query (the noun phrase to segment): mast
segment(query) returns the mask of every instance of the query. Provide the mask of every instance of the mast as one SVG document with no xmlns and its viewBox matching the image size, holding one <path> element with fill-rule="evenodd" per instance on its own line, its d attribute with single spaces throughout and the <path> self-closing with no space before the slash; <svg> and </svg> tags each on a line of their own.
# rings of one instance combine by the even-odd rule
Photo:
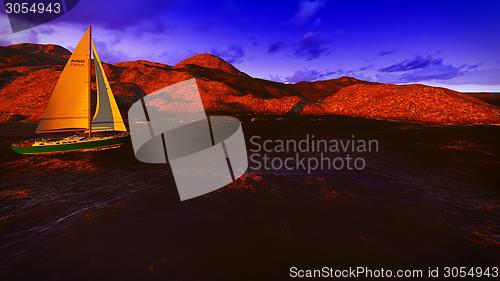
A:
<svg viewBox="0 0 500 281">
<path fill-rule="evenodd" d="M 92 131 L 91 122 L 91 60 L 92 52 L 91 48 L 92 42 L 91 40 L 92 36 L 91 26 L 89 24 L 89 57 L 88 76 L 88 131 L 88 137 L 90 140 L 91 136 L 91 129 Z"/>
</svg>

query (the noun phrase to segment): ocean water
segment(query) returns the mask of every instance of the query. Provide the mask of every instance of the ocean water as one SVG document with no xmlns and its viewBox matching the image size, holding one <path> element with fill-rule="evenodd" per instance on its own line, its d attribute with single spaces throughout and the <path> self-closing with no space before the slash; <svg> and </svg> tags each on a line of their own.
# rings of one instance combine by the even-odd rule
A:
<svg viewBox="0 0 500 281">
<path fill-rule="evenodd" d="M 410 268 L 431 265 L 498 265 L 500 258 L 499 128 L 491 126 L 439 127 L 339 117 L 325 118 L 283 118 L 259 117 L 255 119 L 241 118 L 248 146 L 253 135 L 265 139 L 301 139 L 307 135 L 328 139 L 376 139 L 379 143 L 379 152 L 361 153 L 367 164 L 363 170 L 322 170 L 252 169 L 232 184 L 202 197 L 180 202 L 172 175 L 167 165 L 144 164 L 135 160 L 130 144 L 118 150 L 47 156 L 21 156 L 10 151 L 10 143 L 32 136 L 35 125 L 27 123 L 2 123 L 0 127 L 0 266 L 3 280 L 95 280 L 106 279 L 131 280 L 166 279 L 183 280 L 222 279 L 287 279 L 289 266 L 340 266 L 359 265 Z M 269 157 L 284 158 L 294 154 L 269 152 Z M 301 155 L 314 158 L 318 154 L 306 152 Z"/>
</svg>

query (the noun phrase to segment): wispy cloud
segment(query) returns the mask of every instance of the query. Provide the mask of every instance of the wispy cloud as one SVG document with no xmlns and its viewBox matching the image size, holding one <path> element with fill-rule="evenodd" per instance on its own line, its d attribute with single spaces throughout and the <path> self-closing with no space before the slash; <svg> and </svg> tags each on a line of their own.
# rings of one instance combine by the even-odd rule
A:
<svg viewBox="0 0 500 281">
<path fill-rule="evenodd" d="M 395 51 L 393 50 L 385 50 L 387 51 L 382 51 L 377 54 L 380 56 L 387 56 L 395 53 Z"/>
<path fill-rule="evenodd" d="M 330 42 L 326 39 L 322 37 L 318 34 L 312 33 L 308 33 L 295 45 L 293 54 L 299 58 L 304 58 L 309 61 L 317 58 L 324 54 L 326 54 L 330 51 L 328 46 Z"/>
<path fill-rule="evenodd" d="M 219 49 L 212 49 L 210 53 L 214 55 L 222 58 L 228 62 L 232 64 L 235 63 L 239 63 L 243 61 L 243 58 L 245 54 L 245 52 L 242 46 L 240 45 L 231 45 L 229 48 L 221 50 Z"/>
<path fill-rule="evenodd" d="M 19 32 L 13 34 L 11 33 L 11 29 L 10 25 L 6 16 L 0 15 L 0 34 L 11 34 L 13 35 L 5 36 L 0 36 L 0 45 L 10 45 L 20 43 L 36 43 L 40 41 L 40 36 L 44 34 L 44 32 L 48 32 L 48 28 L 43 28 L 43 32 L 38 29 L 32 29 L 26 30 Z"/>
<path fill-rule="evenodd" d="M 295 15 L 293 17 L 291 21 L 293 23 L 296 25 L 302 25 L 308 21 L 311 18 L 316 15 L 319 10 L 325 5 L 325 1 L 323 0 L 303 0 L 299 2 L 299 8 Z"/>
<path fill-rule="evenodd" d="M 325 80 L 330 78 L 333 76 L 337 75 L 337 71 L 333 71 L 328 69 L 322 70 L 323 71 L 304 68 L 305 69 L 295 71 L 291 75 L 287 76 L 273 75 L 269 76 L 270 79 L 274 81 L 286 83 L 295 83 L 305 81 L 309 81 L 309 82 L 321 80 Z"/>
<path fill-rule="evenodd" d="M 150 21 L 145 21 L 140 24 L 137 25 L 132 28 L 134 33 L 137 37 L 141 37 L 147 33 L 152 34 L 156 34 L 160 33 L 167 34 L 172 32 L 175 28 L 173 25 L 169 25 L 159 20 L 154 20 Z"/>
<path fill-rule="evenodd" d="M 429 55 L 425 57 L 421 56 L 417 56 L 379 69 L 378 78 L 386 82 L 399 83 L 417 82 L 435 80 L 449 80 L 455 78 L 475 69 L 479 66 L 478 64 L 468 65 L 462 65 L 458 66 L 450 64 L 444 64 L 442 58 L 431 56 Z"/>
<path fill-rule="evenodd" d="M 454 85 L 452 84 L 458 85 L 462 84 L 491 85 L 500 85 L 500 67 L 488 67 L 483 69 L 480 67 L 470 69 L 467 67 L 466 69 L 462 70 L 460 76 L 458 76 L 453 79 L 441 81 L 441 83 L 445 84 Z"/>
<path fill-rule="evenodd" d="M 315 70 L 311 70 L 305 69 L 303 70 L 296 71 L 290 76 L 288 76 L 284 78 L 285 81 L 290 83 L 294 83 L 302 81 L 315 81 L 327 78 L 328 77 L 333 74 L 334 74 L 334 72 L 327 70 L 323 72 Z"/>
<path fill-rule="evenodd" d="M 98 49 L 99 57 L 105 62 L 109 62 L 113 63 L 117 62 L 124 61 L 131 59 L 123 52 L 115 50 L 110 50 L 107 43 L 104 41 L 97 40 L 93 40 L 95 44 L 97 51 Z"/>
<path fill-rule="evenodd" d="M 284 43 L 280 41 L 277 41 L 269 45 L 268 49 L 268 53 L 273 54 L 278 52 L 284 49 L 285 49 L 286 46 L 285 43 Z"/>
<path fill-rule="evenodd" d="M 392 73 L 393 72 L 402 72 L 411 70 L 422 69 L 434 65 L 442 65 L 442 58 L 434 58 L 430 56 L 424 57 L 420 56 L 416 56 L 416 57 L 409 59 L 403 61 L 383 68 L 379 69 L 379 71 Z"/>
<path fill-rule="evenodd" d="M 424 68 L 414 71 L 403 73 L 399 80 L 402 82 L 414 82 L 432 80 L 446 80 L 454 78 L 462 74 L 462 68 L 451 65 L 435 64 L 428 67 Z"/>
</svg>

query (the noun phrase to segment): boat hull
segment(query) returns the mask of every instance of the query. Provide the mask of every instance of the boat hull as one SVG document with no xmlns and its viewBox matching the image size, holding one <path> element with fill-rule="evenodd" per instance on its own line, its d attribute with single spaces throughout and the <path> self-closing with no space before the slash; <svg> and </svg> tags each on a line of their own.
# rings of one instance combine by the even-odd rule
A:
<svg viewBox="0 0 500 281">
<path fill-rule="evenodd" d="M 58 153 L 75 152 L 90 151 L 103 150 L 117 148 L 123 145 L 127 141 L 128 136 L 120 136 L 116 137 L 102 139 L 90 140 L 73 143 L 57 144 L 52 145 L 34 146 L 16 147 L 12 147 L 12 150 L 17 153 L 24 154 L 51 154 Z"/>
</svg>

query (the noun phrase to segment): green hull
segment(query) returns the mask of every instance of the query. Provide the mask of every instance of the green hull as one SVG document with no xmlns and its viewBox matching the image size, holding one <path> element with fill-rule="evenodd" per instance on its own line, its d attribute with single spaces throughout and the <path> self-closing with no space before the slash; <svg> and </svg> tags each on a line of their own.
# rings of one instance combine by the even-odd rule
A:
<svg viewBox="0 0 500 281">
<path fill-rule="evenodd" d="M 48 154 L 69 152 L 78 151 L 102 150 L 107 149 L 116 148 L 120 146 L 125 143 L 128 137 L 126 136 L 122 136 L 118 137 L 110 138 L 105 139 L 74 143 L 64 144 L 50 145 L 38 146 L 16 147 L 12 147 L 13 151 L 17 153 L 24 154 Z"/>
</svg>

